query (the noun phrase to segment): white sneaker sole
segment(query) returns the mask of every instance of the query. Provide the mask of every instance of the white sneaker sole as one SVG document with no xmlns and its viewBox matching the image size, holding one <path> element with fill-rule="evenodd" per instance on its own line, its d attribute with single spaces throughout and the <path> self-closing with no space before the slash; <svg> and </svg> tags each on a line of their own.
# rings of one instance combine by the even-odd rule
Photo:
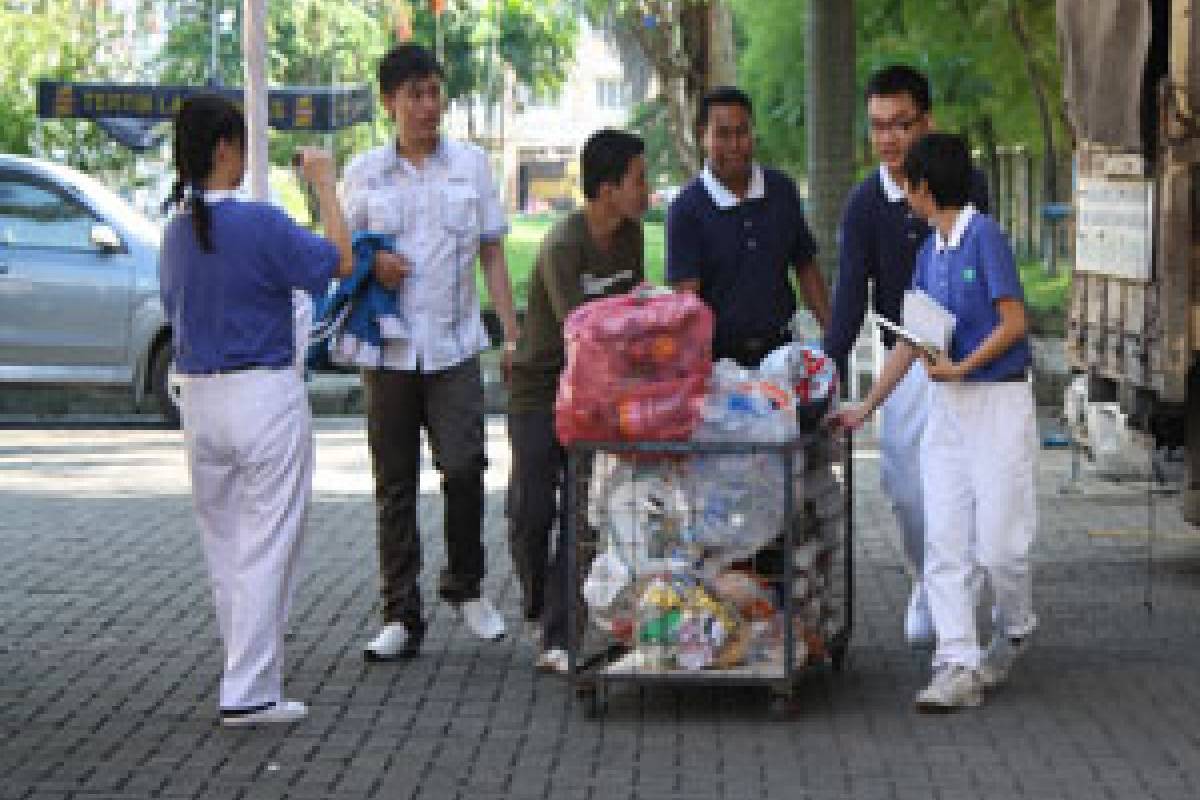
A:
<svg viewBox="0 0 1200 800">
<path fill-rule="evenodd" d="M 501 627 L 498 633 L 489 634 L 477 631 L 467 622 L 465 614 L 460 607 L 455 607 L 455 611 L 457 619 L 470 634 L 481 641 L 496 642 L 504 640 L 507 634 L 506 627 Z"/>
<path fill-rule="evenodd" d="M 296 701 L 282 701 L 270 707 L 256 712 L 234 716 L 222 715 L 220 724 L 224 727 L 236 728 L 241 727 L 250 727 L 262 724 L 285 724 L 300 721 L 307 716 L 308 710 L 306 704 Z"/>
<path fill-rule="evenodd" d="M 948 702 L 941 699 L 923 698 L 919 694 L 914 702 L 917 710 L 923 713 L 947 713 L 966 708 L 977 708 L 983 705 L 983 689 L 971 694 L 957 702 Z"/>
</svg>

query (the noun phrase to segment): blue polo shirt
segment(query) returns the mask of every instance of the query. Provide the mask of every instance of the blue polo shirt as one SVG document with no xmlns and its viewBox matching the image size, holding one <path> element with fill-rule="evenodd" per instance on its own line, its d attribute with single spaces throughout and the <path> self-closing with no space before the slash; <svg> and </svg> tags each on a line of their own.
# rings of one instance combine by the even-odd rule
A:
<svg viewBox="0 0 1200 800">
<path fill-rule="evenodd" d="M 324 295 L 340 259 L 336 246 L 299 226 L 282 211 L 267 204 L 226 198 L 210 203 L 212 253 L 201 250 L 188 211 L 175 214 L 165 228 L 160 256 L 160 293 L 172 334 L 177 370 L 185 374 L 206 374 L 251 366 L 284 367 L 294 363 L 295 336 L 292 289 L 302 289 L 314 295 Z"/>
<path fill-rule="evenodd" d="M 913 285 L 927 293 L 953 314 L 957 319 L 950 345 L 950 358 L 956 362 L 961 361 L 977 349 L 999 324 L 1000 318 L 995 306 L 997 300 L 1009 298 L 1023 302 L 1023 291 L 1014 257 L 1005 234 L 991 217 L 978 213 L 970 205 L 960 213 L 950 238 L 944 241 L 938 231 L 928 238 L 918 253 Z M 998 358 L 968 374 L 966 381 L 1000 381 L 1022 376 L 1032 363 L 1031 349 L 1027 338 L 1023 337 Z"/>
<path fill-rule="evenodd" d="M 668 210 L 666 226 L 666 272 L 668 281 L 700 280 L 700 296 L 715 313 L 714 349 L 723 349 L 723 343 L 737 343 L 749 338 L 766 338 L 778 335 L 788 324 L 797 307 L 788 267 L 806 264 L 814 258 L 817 248 L 802 211 L 801 201 L 793 181 L 781 171 L 756 166 L 747 198 L 739 201 L 718 185 L 709 172 L 693 180 L 680 192 Z"/>
<path fill-rule="evenodd" d="M 933 230 L 911 210 L 900 188 L 877 168 L 852 191 L 844 211 L 839 233 L 839 265 L 833 297 L 831 320 L 823 346 L 845 376 L 848 356 L 859 336 L 869 302 L 876 313 L 896 323 L 900 323 L 904 291 L 910 288 L 917 252 Z M 981 171 L 973 170 L 969 201 L 981 212 L 988 212 L 987 180 Z M 895 343 L 891 332 L 881 331 L 884 346 L 889 348 Z"/>
</svg>

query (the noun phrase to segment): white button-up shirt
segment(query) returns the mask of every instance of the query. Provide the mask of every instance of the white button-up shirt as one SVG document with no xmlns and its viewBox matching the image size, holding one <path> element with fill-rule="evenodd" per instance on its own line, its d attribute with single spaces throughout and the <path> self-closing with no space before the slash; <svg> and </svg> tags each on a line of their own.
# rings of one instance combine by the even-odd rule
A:
<svg viewBox="0 0 1200 800">
<path fill-rule="evenodd" d="M 407 259 L 412 268 L 397 290 L 397 309 L 408 328 L 408 337 L 385 341 L 380 366 L 386 369 L 440 371 L 465 361 L 490 344 L 481 318 L 474 268 L 481 243 L 499 241 L 507 231 L 507 222 L 485 152 L 474 145 L 442 139 L 437 150 L 418 168 L 399 155 L 394 142 L 360 154 L 346 168 L 343 185 L 343 203 L 350 230 L 396 235 L 396 251 Z"/>
</svg>

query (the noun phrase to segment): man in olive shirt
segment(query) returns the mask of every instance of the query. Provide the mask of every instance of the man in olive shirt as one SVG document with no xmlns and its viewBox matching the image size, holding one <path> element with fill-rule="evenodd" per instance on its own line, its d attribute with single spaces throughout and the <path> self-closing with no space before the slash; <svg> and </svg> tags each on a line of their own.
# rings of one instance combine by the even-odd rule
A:
<svg viewBox="0 0 1200 800">
<path fill-rule="evenodd" d="M 559 377 L 565 365 L 563 323 L 570 310 L 591 299 L 626 292 L 644 279 L 642 219 L 648 204 L 643 140 L 633 134 L 607 129 L 593 134 L 584 146 L 581 159 L 585 206 L 560 220 L 543 239 L 531 278 L 527 312 L 522 335 L 512 362 L 508 421 L 512 460 L 508 500 L 509 532 L 512 559 L 521 585 L 523 611 L 527 626 L 542 624 L 542 648 L 537 667 L 547 671 L 566 672 L 566 613 L 572 590 L 561 551 L 548 571 L 549 535 L 557 515 L 557 501 L 566 456 L 555 435 L 553 409 Z"/>
</svg>

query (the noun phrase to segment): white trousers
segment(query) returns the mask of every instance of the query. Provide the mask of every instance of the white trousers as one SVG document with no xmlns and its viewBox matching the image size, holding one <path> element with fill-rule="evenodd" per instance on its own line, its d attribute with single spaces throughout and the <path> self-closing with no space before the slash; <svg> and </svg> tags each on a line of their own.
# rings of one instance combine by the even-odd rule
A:
<svg viewBox="0 0 1200 800">
<path fill-rule="evenodd" d="M 926 538 L 924 580 L 937 635 L 934 668 L 952 664 L 978 668 L 982 657 L 976 626 L 972 573 L 981 568 L 992 589 L 996 630 L 1009 637 L 1021 637 L 1035 629 L 1029 554 L 1036 528 L 1035 488 L 1036 430 L 1032 389 L 1027 382 L 1004 383 L 940 383 L 931 385 L 928 419 L 922 443 L 922 473 L 925 502 Z"/>
<path fill-rule="evenodd" d="M 891 502 L 902 536 L 903 550 L 913 578 L 919 579 L 923 571 L 925 538 L 924 505 L 921 478 L 921 441 L 927 417 L 929 382 L 921 361 L 915 361 L 907 374 L 883 403 L 881 410 L 880 453 L 881 487 Z"/>
<path fill-rule="evenodd" d="M 298 551 L 306 521 L 312 481 L 313 457 L 311 418 L 302 376 L 293 368 L 251 370 L 224 375 L 186 376 L 182 383 L 182 416 L 195 508 L 208 564 L 219 630 L 224 646 L 224 669 L 220 690 L 220 707 L 227 710 L 246 709 L 281 701 L 284 630 L 295 583 Z"/>
</svg>

